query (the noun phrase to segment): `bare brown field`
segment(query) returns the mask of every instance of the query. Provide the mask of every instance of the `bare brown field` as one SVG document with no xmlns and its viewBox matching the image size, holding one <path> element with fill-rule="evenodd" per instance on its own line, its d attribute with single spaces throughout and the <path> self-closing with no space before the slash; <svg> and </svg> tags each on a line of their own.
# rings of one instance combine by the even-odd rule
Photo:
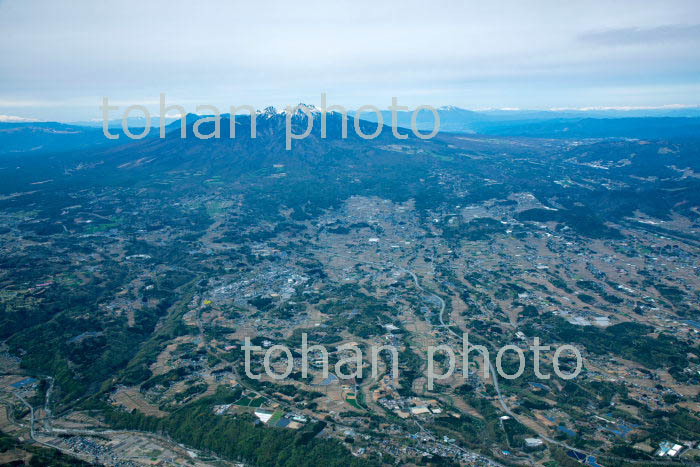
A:
<svg viewBox="0 0 700 467">
<path fill-rule="evenodd" d="M 135 409 L 144 414 L 161 418 L 167 416 L 167 413 L 160 410 L 155 406 L 146 401 L 136 388 L 121 389 L 113 395 L 112 398 L 114 402 L 127 408 L 129 411 Z"/>
</svg>

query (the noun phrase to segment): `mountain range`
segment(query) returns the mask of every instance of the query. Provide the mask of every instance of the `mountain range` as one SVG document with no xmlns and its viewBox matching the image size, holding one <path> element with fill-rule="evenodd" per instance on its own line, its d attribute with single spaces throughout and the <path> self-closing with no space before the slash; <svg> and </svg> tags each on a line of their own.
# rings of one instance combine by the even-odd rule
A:
<svg viewBox="0 0 700 467">
<path fill-rule="evenodd" d="M 506 110 L 473 111 L 451 106 L 438 108 L 441 132 L 507 136 L 520 136 L 546 138 L 628 138 L 652 139 L 691 138 L 700 135 L 700 109 L 695 108 L 663 110 L 574 110 L 556 111 Z M 6 122 L 0 124 L 0 154 L 6 154 L 31 152 L 46 153 L 78 150 L 96 146 L 111 146 L 123 144 L 125 139 L 111 140 L 104 137 L 102 130 L 102 122 Z M 416 115 L 416 128 L 423 132 L 431 131 L 435 122 L 430 111 L 422 111 Z M 412 112 L 397 112 L 397 126 L 408 130 L 411 126 Z M 111 120 L 108 125 L 112 133 L 123 135 L 122 120 Z M 145 124 L 144 118 L 130 118 L 127 123 L 131 129 L 143 128 Z M 150 138 L 157 137 L 160 120 L 155 116 L 151 122 Z M 258 121 L 271 114 L 284 115 L 272 107 L 258 113 Z M 377 123 L 376 114 L 369 112 L 360 116 L 363 121 Z M 388 111 L 382 111 L 383 123 L 388 126 L 392 124 L 392 114 Z M 179 119 L 170 118 L 166 120 L 169 127 L 179 126 Z M 189 114 L 188 120 L 191 124 L 200 116 Z M 248 117 L 242 115 L 237 117 L 241 122 Z M 265 128 L 265 123 L 259 123 L 261 130 Z M 230 115 L 224 114 L 221 119 L 228 119 Z M 352 121 L 348 125 L 352 134 Z"/>
</svg>

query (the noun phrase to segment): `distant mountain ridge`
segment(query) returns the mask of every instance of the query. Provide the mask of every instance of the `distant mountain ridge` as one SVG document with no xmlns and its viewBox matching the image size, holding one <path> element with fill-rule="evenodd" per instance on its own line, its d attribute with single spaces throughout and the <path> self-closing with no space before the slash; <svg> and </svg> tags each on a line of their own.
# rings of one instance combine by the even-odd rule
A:
<svg viewBox="0 0 700 467">
<path fill-rule="evenodd" d="M 590 118 L 599 119 L 669 117 L 676 118 L 700 118 L 700 106 L 676 108 L 622 109 L 559 109 L 551 110 L 505 109 L 470 110 L 451 105 L 437 107 L 442 120 L 453 123 L 457 126 L 462 126 L 466 122 L 482 122 L 527 121 L 561 119 L 581 119 Z M 66 124 L 90 127 L 102 127 L 104 121 L 99 120 L 65 122 Z M 144 127 L 146 118 L 141 117 L 130 117 L 126 120 L 130 127 Z M 409 127 L 412 112 L 398 112 L 401 127 Z M 429 112 L 420 112 L 418 119 L 418 123 L 432 123 L 432 118 Z M 110 128 L 122 128 L 122 118 L 114 118 L 108 122 Z M 259 115 L 271 110 L 278 113 L 284 113 L 284 108 L 276 108 L 272 106 L 257 111 Z M 385 124 L 391 124 L 391 112 L 383 109 L 382 113 Z M 362 119 L 370 121 L 377 121 L 373 113 L 362 113 Z M 160 126 L 160 117 L 154 115 L 151 119 L 151 126 Z M 178 117 L 166 117 L 166 125 L 180 119 Z M 356 115 L 356 111 L 349 109 L 349 115 Z M 312 109 L 320 110 L 312 105 L 306 105 Z M 222 117 L 229 114 L 223 113 Z"/>
<path fill-rule="evenodd" d="M 700 108 L 641 110 L 591 110 L 537 111 L 502 110 L 474 111 L 451 106 L 437 108 L 441 132 L 541 138 L 624 138 L 643 139 L 700 138 Z M 110 132 L 121 136 L 119 140 L 109 140 L 103 135 L 102 122 L 63 123 L 53 122 L 0 122 L 0 155 L 22 154 L 26 152 L 41 153 L 54 153 L 86 149 L 95 146 L 111 146 L 124 144 L 129 141 L 124 134 L 121 119 L 109 121 Z M 283 130 L 286 120 L 285 110 L 268 107 L 256 113 L 256 125 L 263 134 L 275 122 Z M 434 119 L 430 111 L 421 111 L 416 116 L 416 128 L 424 133 L 433 129 Z M 400 133 L 412 136 L 410 129 L 413 112 L 397 112 L 397 126 L 404 129 Z M 370 112 L 360 115 L 364 134 L 371 134 L 376 128 L 377 115 Z M 340 137 L 340 114 L 329 113 L 329 137 Z M 244 113 L 235 117 L 241 134 L 250 132 L 250 115 Z M 295 133 L 299 134 L 305 130 L 305 114 L 297 109 L 293 122 L 296 126 Z M 392 112 L 382 111 L 383 122 L 386 128 L 382 132 L 382 136 L 391 138 Z M 314 117 L 314 128 L 310 137 L 320 132 L 320 110 L 312 106 L 307 106 Z M 146 124 L 144 118 L 129 118 L 126 123 L 136 132 Z M 155 116 L 151 121 L 151 129 L 148 139 L 159 137 L 160 120 Z M 228 129 L 231 115 L 222 113 L 222 138 L 229 138 Z M 180 118 L 167 118 L 166 123 L 169 132 L 180 127 Z M 355 136 L 353 124 L 356 112 L 349 112 L 348 125 L 348 136 Z M 188 127 L 204 116 L 187 114 Z M 201 132 L 206 133 L 212 130 L 204 123 Z M 645 113 L 656 116 L 639 116 Z"/>
<path fill-rule="evenodd" d="M 30 152 L 42 153 L 61 152 L 83 149 L 95 146 L 107 146 L 116 142 L 105 138 L 101 128 L 88 127 L 54 122 L 14 122 L 10 123 L 0 122 L 0 154 L 20 154 Z"/>
<path fill-rule="evenodd" d="M 652 138 L 683 137 L 700 136 L 700 108 L 677 109 L 621 110 L 565 110 L 561 111 L 513 110 L 472 111 L 452 106 L 447 106 L 436 109 L 440 119 L 440 131 L 505 136 L 526 136 L 550 138 L 613 137 Z M 434 117 L 430 111 L 422 111 L 416 115 L 415 124 L 420 131 L 430 131 L 434 125 Z M 410 128 L 414 112 L 404 111 L 396 113 L 398 127 Z M 382 111 L 382 117 L 385 124 L 391 124 L 393 117 L 391 111 Z M 363 113 L 361 118 L 370 121 L 378 121 L 375 113 Z"/>
</svg>

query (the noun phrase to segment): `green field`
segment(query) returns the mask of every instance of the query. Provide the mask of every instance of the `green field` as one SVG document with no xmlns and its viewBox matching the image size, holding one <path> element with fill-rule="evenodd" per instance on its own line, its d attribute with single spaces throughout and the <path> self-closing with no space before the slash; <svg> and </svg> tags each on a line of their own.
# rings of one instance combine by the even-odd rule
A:
<svg viewBox="0 0 700 467">
<path fill-rule="evenodd" d="M 246 396 L 242 398 L 234 404 L 240 406 L 253 407 L 261 407 L 263 404 L 265 400 L 264 398 L 260 397 L 251 398 Z"/>
</svg>

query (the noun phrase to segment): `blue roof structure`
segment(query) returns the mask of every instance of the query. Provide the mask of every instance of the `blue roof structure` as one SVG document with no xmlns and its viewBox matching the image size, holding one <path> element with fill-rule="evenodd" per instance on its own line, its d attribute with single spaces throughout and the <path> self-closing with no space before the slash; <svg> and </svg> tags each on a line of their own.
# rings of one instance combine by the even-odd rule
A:
<svg viewBox="0 0 700 467">
<path fill-rule="evenodd" d="M 29 377 L 22 380 L 11 385 L 13 387 L 19 389 L 32 384 L 36 383 L 37 381 L 36 379 Z"/>
</svg>

